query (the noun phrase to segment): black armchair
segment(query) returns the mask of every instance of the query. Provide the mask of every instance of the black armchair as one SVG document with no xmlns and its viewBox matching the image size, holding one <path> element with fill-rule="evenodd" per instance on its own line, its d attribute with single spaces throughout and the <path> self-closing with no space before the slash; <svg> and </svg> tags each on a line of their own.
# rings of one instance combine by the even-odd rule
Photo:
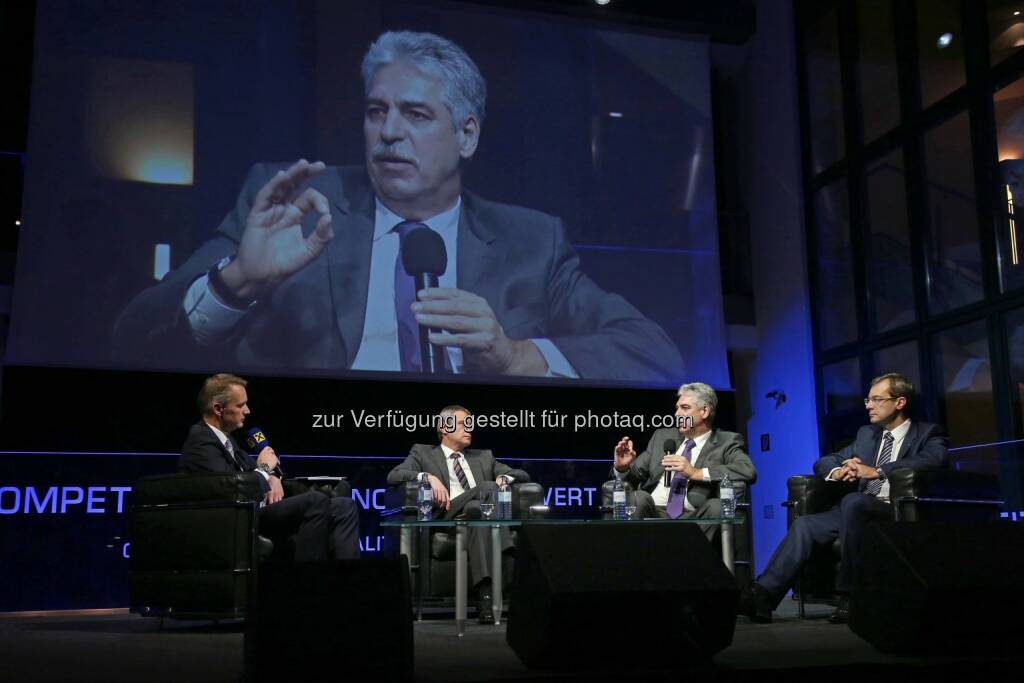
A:
<svg viewBox="0 0 1024 683">
<path fill-rule="evenodd" d="M 133 485 L 129 522 L 130 535 L 129 590 L 131 611 L 141 615 L 165 618 L 198 619 L 243 618 L 253 589 L 258 560 L 270 557 L 274 550 L 274 543 L 257 534 L 257 513 L 262 494 L 258 473 L 235 474 L 175 474 L 144 477 Z"/>
<path fill-rule="evenodd" d="M 417 599 L 417 607 L 421 608 L 424 599 L 448 599 L 455 595 L 455 533 L 448 529 L 421 529 L 418 535 L 413 528 L 402 528 L 400 532 L 400 553 L 408 556 L 410 569 L 414 576 L 413 589 Z M 512 518 L 517 519 L 539 519 L 547 516 L 548 508 L 545 504 L 545 490 L 541 484 L 533 482 L 512 484 Z M 417 514 L 417 498 L 419 487 L 417 480 L 390 487 L 386 493 L 387 506 L 408 518 L 415 519 Z M 507 565 L 503 570 L 503 588 L 510 588 L 512 573 Z"/>
<path fill-rule="evenodd" d="M 889 474 L 890 490 L 894 519 L 901 521 L 989 521 L 995 519 L 1003 502 L 999 497 L 998 479 L 990 475 L 946 469 L 915 470 L 900 467 Z M 832 544 L 815 546 L 811 556 L 802 568 L 794 586 L 794 594 L 799 603 L 800 617 L 804 616 L 806 603 L 836 603 L 835 581 L 838 576 L 840 549 L 837 538 Z M 788 478 L 788 500 L 782 504 L 787 510 L 787 528 L 800 516 L 826 511 L 837 505 L 846 494 L 857 491 L 857 482 L 828 482 L 816 475 L 798 475 Z"/>
</svg>

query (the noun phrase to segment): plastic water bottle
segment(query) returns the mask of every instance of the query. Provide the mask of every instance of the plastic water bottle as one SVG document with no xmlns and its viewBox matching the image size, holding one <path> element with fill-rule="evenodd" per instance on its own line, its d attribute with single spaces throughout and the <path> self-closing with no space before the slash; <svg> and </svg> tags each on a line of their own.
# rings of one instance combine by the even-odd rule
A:
<svg viewBox="0 0 1024 683">
<path fill-rule="evenodd" d="M 512 519 L 512 503 L 511 488 L 506 477 L 502 476 L 499 486 L 498 497 L 498 508 L 497 519 Z"/>
<path fill-rule="evenodd" d="M 735 517 L 736 507 L 735 491 L 734 486 L 728 476 L 725 472 L 719 486 L 719 494 L 721 502 L 721 514 L 723 518 L 731 519 Z"/>
<path fill-rule="evenodd" d="M 613 519 L 619 520 L 623 520 L 627 519 L 626 510 L 626 492 L 625 487 L 621 479 L 615 477 L 613 481 Z"/>
<path fill-rule="evenodd" d="M 432 521 L 432 488 L 429 481 L 427 473 L 422 473 L 417 497 L 418 517 L 418 521 Z"/>
</svg>

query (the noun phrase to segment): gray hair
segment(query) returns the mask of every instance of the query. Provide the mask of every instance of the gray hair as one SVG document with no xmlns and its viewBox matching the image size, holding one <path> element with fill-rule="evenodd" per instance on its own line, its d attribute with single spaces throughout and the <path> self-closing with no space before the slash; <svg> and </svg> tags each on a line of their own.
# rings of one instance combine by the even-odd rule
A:
<svg viewBox="0 0 1024 683">
<path fill-rule="evenodd" d="M 486 83 L 477 66 L 463 49 L 451 41 L 435 34 L 404 31 L 389 31 L 382 34 L 371 44 L 362 61 L 361 70 L 365 94 L 369 94 L 373 77 L 380 68 L 401 61 L 411 62 L 416 68 L 439 80 L 443 86 L 443 100 L 453 118 L 453 123 L 456 128 L 460 127 L 470 115 L 475 115 L 481 127 L 484 119 L 486 99 Z"/>
<path fill-rule="evenodd" d="M 700 407 L 709 406 L 709 421 L 713 421 L 717 410 L 718 398 L 714 389 L 709 384 L 698 382 L 684 384 L 680 386 L 677 395 L 689 394 L 693 395 L 698 402 Z"/>
<path fill-rule="evenodd" d="M 443 436 L 447 432 L 449 433 L 455 429 L 457 411 L 465 412 L 469 417 L 473 414 L 466 408 L 457 404 L 453 404 L 442 408 L 438 415 L 436 427 L 439 441 L 443 440 Z"/>
</svg>

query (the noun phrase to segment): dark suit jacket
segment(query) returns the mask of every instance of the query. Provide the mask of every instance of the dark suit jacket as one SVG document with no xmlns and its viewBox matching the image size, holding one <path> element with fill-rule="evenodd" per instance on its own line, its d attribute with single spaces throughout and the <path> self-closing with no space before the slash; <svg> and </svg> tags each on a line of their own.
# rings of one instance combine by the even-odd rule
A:
<svg viewBox="0 0 1024 683">
<path fill-rule="evenodd" d="M 232 458 L 215 433 L 204 421 L 200 421 L 191 426 L 182 448 L 179 464 L 179 471 L 186 473 L 217 473 L 250 472 L 255 471 L 256 465 L 254 461 L 230 434 L 226 435 L 230 438 L 238 460 Z M 264 477 L 259 476 L 264 491 L 270 489 Z"/>
<path fill-rule="evenodd" d="M 895 461 L 882 465 L 881 469 L 888 475 L 896 468 L 907 468 L 915 470 L 943 467 L 947 462 L 947 440 L 940 426 L 924 422 L 912 421 Z M 831 470 L 841 465 L 843 461 L 856 456 L 865 464 L 874 467 L 880 448 L 882 427 L 874 425 L 865 425 L 859 429 L 853 443 L 847 446 L 838 453 L 829 454 L 817 460 L 814 465 L 815 474 L 822 477 L 827 477 Z M 859 483 L 859 490 L 866 488 L 868 480 L 861 479 Z"/>
<path fill-rule="evenodd" d="M 694 507 L 698 508 L 711 498 L 717 497 L 717 487 L 727 470 L 739 496 L 743 494 L 747 485 L 755 482 L 757 475 L 755 466 L 745 450 L 745 442 L 741 434 L 717 429 L 713 429 L 694 466 L 709 469 L 711 481 L 687 481 L 687 498 Z M 662 480 L 664 469 L 661 464 L 665 451 L 665 442 L 671 439 L 681 446 L 685 438 L 675 428 L 661 428 L 655 432 L 644 451 L 638 455 L 624 476 L 624 480 L 637 489 L 653 492 Z M 613 467 L 609 476 L 614 478 L 615 472 Z"/>
<path fill-rule="evenodd" d="M 121 314 L 114 328 L 114 348 L 118 358 L 143 362 L 152 367 L 177 366 L 187 363 L 204 366 L 347 369 L 355 359 L 361 341 L 366 311 L 375 204 L 369 180 L 363 167 L 330 167 L 308 183 L 323 193 L 331 204 L 334 237 L 322 256 L 281 284 L 250 311 L 229 342 L 214 349 L 202 348 L 193 342 L 182 304 L 189 285 L 223 257 L 236 253 L 254 195 L 282 165 L 258 164 L 252 168 L 234 209 L 221 223 L 216 235 L 159 284 L 140 293 Z M 622 297 L 602 291 L 582 270 L 559 219 L 530 209 L 494 203 L 464 191 L 458 235 L 457 286 L 485 298 L 508 336 L 513 339 L 550 338 L 582 377 L 665 383 L 680 380 L 684 369 L 677 349 L 658 325 L 650 321 Z M 314 229 L 315 214 L 304 223 L 306 235 Z"/>
<path fill-rule="evenodd" d="M 387 483 L 391 486 L 414 480 L 420 472 L 426 472 L 439 478 L 449 490 L 451 489 L 447 465 L 441 445 L 432 446 L 423 444 L 415 444 L 406 459 L 390 471 L 387 477 Z M 498 476 L 505 475 L 513 477 L 516 483 L 525 483 L 530 481 L 530 477 L 525 471 L 512 468 L 496 460 L 490 450 L 466 449 L 463 453 L 477 485 L 486 482 L 494 482 Z"/>
</svg>

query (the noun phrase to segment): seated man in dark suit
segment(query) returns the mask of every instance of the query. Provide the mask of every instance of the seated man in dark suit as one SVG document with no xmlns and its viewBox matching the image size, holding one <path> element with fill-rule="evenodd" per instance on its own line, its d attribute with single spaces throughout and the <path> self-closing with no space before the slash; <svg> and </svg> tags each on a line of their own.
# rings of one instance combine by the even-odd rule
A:
<svg viewBox="0 0 1024 683">
<path fill-rule="evenodd" d="M 331 497 L 317 491 L 309 491 L 297 495 L 285 497 L 281 481 L 281 471 L 276 453 L 268 446 L 262 449 L 254 463 L 230 434 L 242 426 L 250 410 L 247 404 L 246 379 L 223 373 L 206 378 L 197 400 L 202 419 L 191 427 L 182 449 L 179 467 L 185 473 L 220 472 L 260 472 L 265 493 L 259 514 L 259 532 L 280 544 L 294 537 L 295 561 L 320 560 L 330 556 L 336 559 L 357 559 L 359 555 L 358 537 L 359 521 L 357 505 L 350 497 Z"/>
<path fill-rule="evenodd" d="M 436 446 L 421 444 L 414 445 L 406 459 L 388 474 L 387 481 L 390 486 L 417 480 L 425 473 L 431 485 L 435 512 L 439 518 L 452 519 L 461 516 L 472 518 L 480 518 L 480 499 L 485 498 L 496 501 L 497 488 L 501 483 L 530 482 L 530 477 L 525 471 L 511 468 L 495 459 L 491 451 L 468 448 L 472 440 L 472 427 L 467 429 L 466 421 L 472 414 L 463 406 L 454 405 L 443 408 L 439 415 L 438 430 L 440 444 Z M 468 532 L 468 549 L 470 578 L 476 588 L 478 599 L 478 615 L 480 623 L 494 623 L 494 617 L 491 602 L 491 564 L 489 530 L 470 528 Z M 512 548 L 511 536 L 504 526 L 501 530 L 503 553 L 511 552 Z"/>
<path fill-rule="evenodd" d="M 689 383 L 679 387 L 676 406 L 677 428 L 663 428 L 656 431 L 643 452 L 637 457 L 631 439 L 625 437 L 615 446 L 613 467 L 610 475 L 629 483 L 636 491 L 636 517 L 720 517 L 721 502 L 718 496 L 718 484 L 726 473 L 734 484 L 737 495 L 756 480 L 756 469 L 745 449 L 745 442 L 740 434 L 713 428 L 713 422 L 718 402 L 717 395 L 712 387 L 703 383 Z M 709 524 L 704 529 L 710 540 L 718 531 L 718 525 Z M 667 471 L 673 473 L 667 486 L 664 475 Z M 676 448 L 665 448 L 668 441 L 676 442 Z"/>
<path fill-rule="evenodd" d="M 863 534 L 868 522 L 875 519 L 892 519 L 893 513 L 889 498 L 888 475 L 896 468 L 925 469 L 944 466 L 947 456 L 947 443 L 940 426 L 911 420 L 908 412 L 914 388 L 904 376 L 890 372 L 873 379 L 865 404 L 871 424 L 860 428 L 854 442 L 840 451 L 820 458 L 814 465 L 814 474 L 830 481 L 858 481 L 858 490 L 843 497 L 839 505 L 828 511 L 798 517 L 770 559 L 765 570 L 741 596 L 740 611 L 756 622 L 771 622 L 773 610 L 782 599 L 810 554 L 815 543 L 832 543 L 838 536 L 841 546 L 841 560 L 837 583 L 840 603 L 829 619 L 832 623 L 845 623 L 848 618 L 848 595 L 852 587 L 853 569 L 860 556 Z"/>
</svg>

